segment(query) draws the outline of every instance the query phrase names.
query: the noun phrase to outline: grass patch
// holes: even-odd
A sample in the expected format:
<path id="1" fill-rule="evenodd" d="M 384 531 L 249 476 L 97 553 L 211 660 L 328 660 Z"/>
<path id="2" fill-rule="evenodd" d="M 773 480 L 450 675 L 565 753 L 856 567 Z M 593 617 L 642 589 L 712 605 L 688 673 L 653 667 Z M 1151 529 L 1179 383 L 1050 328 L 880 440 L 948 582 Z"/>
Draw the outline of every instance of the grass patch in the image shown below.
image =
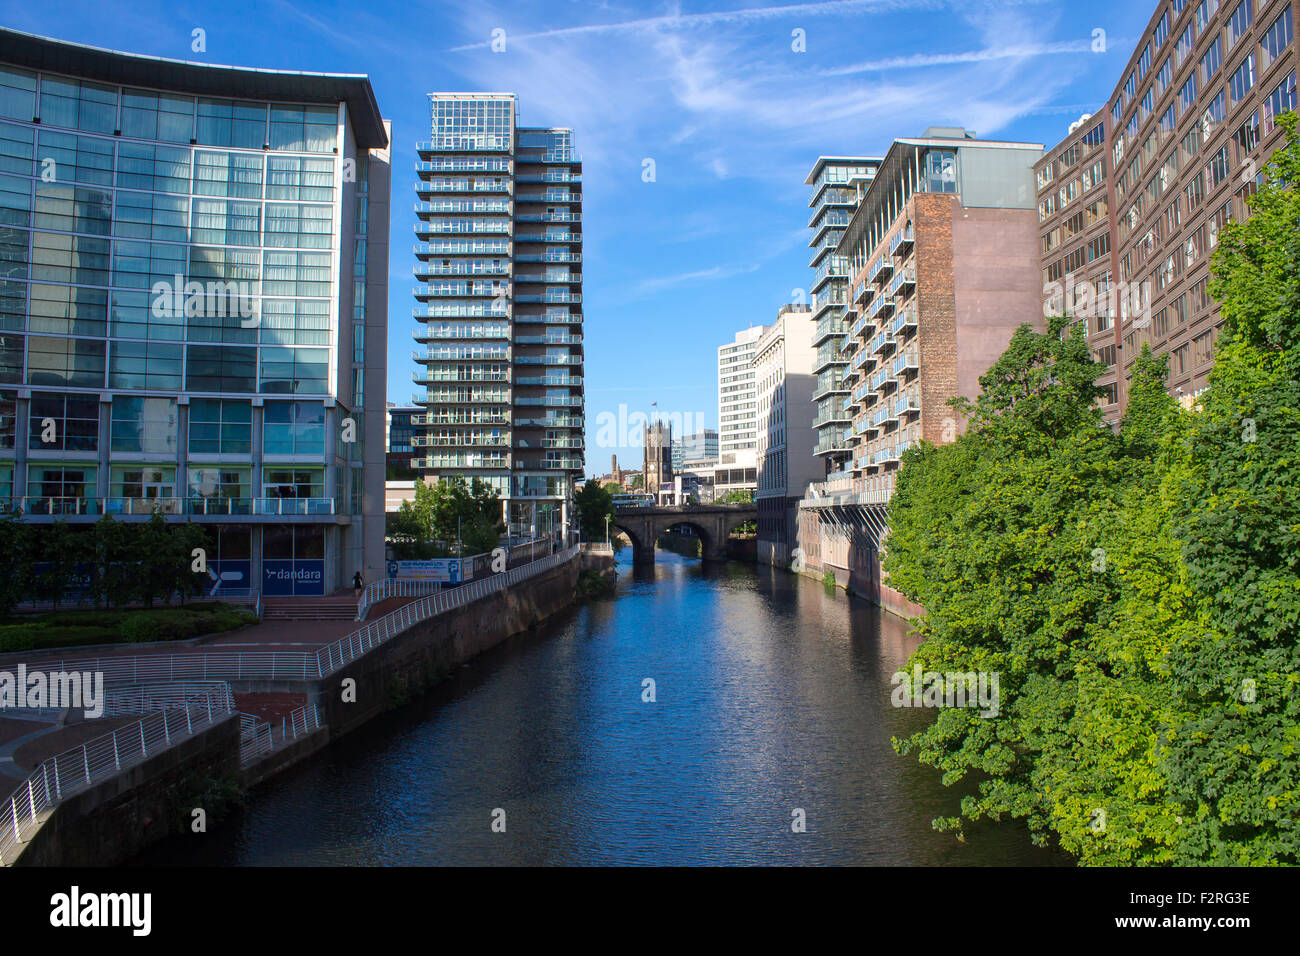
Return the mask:
<path id="1" fill-rule="evenodd" d="M 180 640 L 236 629 L 257 622 L 257 616 L 249 611 L 219 602 L 201 602 L 178 607 L 117 610 L 73 610 L 11 618 L 0 622 L 0 652 L 23 651 L 111 643 Z"/>

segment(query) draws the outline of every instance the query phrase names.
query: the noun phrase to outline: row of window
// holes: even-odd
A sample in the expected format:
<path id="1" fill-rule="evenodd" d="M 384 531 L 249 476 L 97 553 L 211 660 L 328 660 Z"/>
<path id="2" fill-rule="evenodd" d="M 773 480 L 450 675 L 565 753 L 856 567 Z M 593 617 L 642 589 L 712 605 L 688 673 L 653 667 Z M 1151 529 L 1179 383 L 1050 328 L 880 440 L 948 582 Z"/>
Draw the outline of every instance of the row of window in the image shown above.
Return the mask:
<path id="1" fill-rule="evenodd" d="M 28 447 L 34 451 L 98 452 L 100 404 L 98 397 L 35 392 L 30 399 Z M 178 445 L 179 413 L 176 399 L 117 396 L 110 404 L 109 451 L 174 456 Z M 252 403 L 238 400 L 194 398 L 189 405 L 188 450 L 191 455 L 250 455 L 252 451 Z M 320 456 L 325 454 L 325 406 L 310 402 L 268 402 L 263 409 L 262 455 Z M 13 448 L 16 436 L 15 399 L 0 395 L 0 448 Z M 361 441 L 340 445 L 345 452 Z"/>
<path id="2" fill-rule="evenodd" d="M 126 88 L 0 66 L 0 116 L 49 126 L 124 137 L 237 148 L 326 153 L 334 151 L 337 145 L 338 107 L 204 98 Z"/>
<path id="3" fill-rule="evenodd" d="M 335 160 L 219 151 L 120 142 L 93 136 L 63 133 L 0 122 L 0 171 L 49 183 L 107 187 L 159 193 L 186 194 L 224 198 L 330 202 L 333 198 Z"/>

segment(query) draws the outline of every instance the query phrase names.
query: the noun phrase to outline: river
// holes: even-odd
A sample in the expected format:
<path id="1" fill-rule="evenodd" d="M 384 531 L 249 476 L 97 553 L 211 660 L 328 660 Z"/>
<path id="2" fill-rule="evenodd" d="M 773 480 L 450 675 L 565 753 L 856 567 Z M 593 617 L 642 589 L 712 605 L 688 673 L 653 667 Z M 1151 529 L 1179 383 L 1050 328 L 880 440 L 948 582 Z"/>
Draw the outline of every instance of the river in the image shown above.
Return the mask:
<path id="1" fill-rule="evenodd" d="M 955 813 L 961 794 L 941 786 L 937 771 L 895 754 L 889 739 L 921 727 L 933 714 L 889 705 L 890 678 L 916 644 L 905 622 L 810 579 L 735 563 L 715 567 L 660 550 L 653 572 L 633 574 L 630 547 L 620 554 L 618 593 L 572 610 L 468 663 L 428 695 L 373 722 L 251 793 L 247 807 L 204 835 L 175 838 L 146 852 L 135 863 L 228 865 L 663 864 L 1057 865 L 1061 855 L 1033 847 L 1018 822 L 972 827 L 965 843 L 930 828 L 932 818 Z M 791 831 L 797 817 L 805 822 L 805 832 Z"/>

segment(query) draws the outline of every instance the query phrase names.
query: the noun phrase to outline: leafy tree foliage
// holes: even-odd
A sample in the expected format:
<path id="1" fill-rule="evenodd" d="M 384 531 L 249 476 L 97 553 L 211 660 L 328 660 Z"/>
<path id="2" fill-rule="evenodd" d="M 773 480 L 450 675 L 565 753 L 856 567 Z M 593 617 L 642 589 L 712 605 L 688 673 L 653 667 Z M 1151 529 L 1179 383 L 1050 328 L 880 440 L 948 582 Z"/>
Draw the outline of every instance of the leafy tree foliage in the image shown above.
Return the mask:
<path id="1" fill-rule="evenodd" d="M 388 537 L 398 558 L 414 560 L 455 554 L 459 541 L 463 555 L 488 553 L 496 547 L 504 530 L 502 502 L 496 492 L 475 477 L 470 485 L 460 478 L 441 479 L 435 486 L 416 481 L 414 502 L 405 501 L 397 513 L 388 519 Z"/>
<path id="2" fill-rule="evenodd" d="M 895 745 L 942 770 L 947 784 L 972 776 L 979 785 L 958 816 L 935 825 L 960 830 L 965 820 L 1007 815 L 1024 820 L 1038 842 L 1058 844 L 1087 864 L 1295 864 L 1300 861 L 1300 196 L 1300 154 L 1294 116 L 1286 116 L 1288 143 L 1274 158 L 1268 181 L 1252 200 L 1252 217 L 1222 231 L 1209 287 L 1225 318 L 1209 388 L 1194 407 L 1182 408 L 1167 394 L 1165 360 L 1144 349 L 1133 363 L 1127 410 L 1118 433 L 1103 425 L 1095 400 L 1097 371 L 1078 325 L 1063 317 L 1050 320 L 1045 334 L 1023 327 L 982 381 L 978 400 L 953 402 L 968 426 L 953 444 L 909 449 L 890 507 L 891 529 L 885 566 L 893 585 L 927 608 L 914 661 L 930 672 L 998 671 L 1000 702 L 993 718 L 965 708 L 941 709 L 932 725 Z"/>
<path id="3" fill-rule="evenodd" d="M 575 505 L 583 538 L 588 541 L 604 541 L 606 534 L 606 517 L 612 525 L 615 516 L 611 492 L 608 485 L 603 488 L 597 481 L 587 481 L 575 495 Z"/>

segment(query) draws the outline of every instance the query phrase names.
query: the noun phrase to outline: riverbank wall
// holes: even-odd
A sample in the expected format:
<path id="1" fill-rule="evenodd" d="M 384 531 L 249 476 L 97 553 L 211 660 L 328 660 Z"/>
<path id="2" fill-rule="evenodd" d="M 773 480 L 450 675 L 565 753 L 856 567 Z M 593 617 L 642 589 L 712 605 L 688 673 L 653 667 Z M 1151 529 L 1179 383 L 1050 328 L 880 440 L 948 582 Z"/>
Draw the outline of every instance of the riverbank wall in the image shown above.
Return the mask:
<path id="1" fill-rule="evenodd" d="M 401 706 L 439 682 L 455 668 L 508 639 L 527 632 L 576 603 L 579 576 L 586 571 L 614 575 L 613 555 L 582 553 L 572 559 L 501 590 L 413 625 L 323 679 L 229 680 L 232 690 L 241 693 L 303 693 L 319 714 L 320 728 L 276 747 L 249 765 L 241 766 L 241 725 L 236 715 L 57 805 L 32 834 L 16 862 L 21 865 L 63 866 L 116 865 L 167 837 L 185 832 L 197 793 L 218 781 L 248 790 L 297 764 L 386 711 Z"/>

